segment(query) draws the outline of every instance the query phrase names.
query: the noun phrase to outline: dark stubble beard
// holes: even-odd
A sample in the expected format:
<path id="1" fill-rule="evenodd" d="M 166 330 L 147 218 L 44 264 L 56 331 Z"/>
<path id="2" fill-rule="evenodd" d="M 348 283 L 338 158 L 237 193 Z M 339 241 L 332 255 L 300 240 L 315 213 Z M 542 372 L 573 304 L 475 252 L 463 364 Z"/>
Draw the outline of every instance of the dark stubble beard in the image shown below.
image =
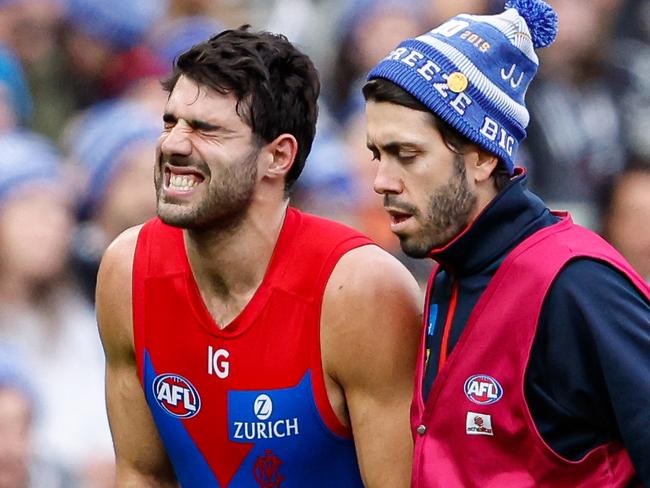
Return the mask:
<path id="1" fill-rule="evenodd" d="M 475 207 L 477 198 L 470 188 L 466 176 L 466 170 L 464 160 L 461 155 L 456 155 L 454 162 L 454 172 L 445 186 L 437 190 L 430 196 L 426 214 L 415 214 L 422 226 L 421 230 L 415 235 L 399 235 L 401 248 L 405 254 L 414 258 L 423 258 L 428 256 L 433 249 L 444 246 L 460 233 L 469 223 L 469 217 Z"/>
<path id="2" fill-rule="evenodd" d="M 155 182 L 158 202 L 157 211 L 158 215 L 162 221 L 169 225 L 197 231 L 208 230 L 226 231 L 236 228 L 243 219 L 251 204 L 254 195 L 257 178 L 257 158 L 259 154 L 259 147 L 254 147 L 244 159 L 238 162 L 232 162 L 224 166 L 219 175 L 209 171 L 205 163 L 195 164 L 172 158 L 173 163 L 183 166 L 190 165 L 201 168 L 204 174 L 210 174 L 210 185 L 204 190 L 200 201 L 190 207 L 186 207 L 170 202 L 165 202 L 162 192 L 162 174 Z"/>

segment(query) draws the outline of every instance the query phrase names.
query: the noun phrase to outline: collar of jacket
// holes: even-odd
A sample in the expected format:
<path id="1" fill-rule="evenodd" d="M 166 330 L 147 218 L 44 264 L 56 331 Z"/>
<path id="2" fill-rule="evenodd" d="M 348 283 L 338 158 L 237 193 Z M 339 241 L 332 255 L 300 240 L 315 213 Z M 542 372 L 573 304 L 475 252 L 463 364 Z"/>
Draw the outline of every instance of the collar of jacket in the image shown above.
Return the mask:
<path id="1" fill-rule="evenodd" d="M 510 182 L 463 231 L 443 247 L 432 249 L 429 255 L 445 269 L 457 276 L 466 276 L 480 271 L 494 262 L 503 258 L 506 253 L 531 233 L 533 228 L 540 226 L 543 219 L 548 218 L 550 212 L 541 199 L 527 189 L 527 175 L 524 169 L 517 168 L 515 175 Z"/>

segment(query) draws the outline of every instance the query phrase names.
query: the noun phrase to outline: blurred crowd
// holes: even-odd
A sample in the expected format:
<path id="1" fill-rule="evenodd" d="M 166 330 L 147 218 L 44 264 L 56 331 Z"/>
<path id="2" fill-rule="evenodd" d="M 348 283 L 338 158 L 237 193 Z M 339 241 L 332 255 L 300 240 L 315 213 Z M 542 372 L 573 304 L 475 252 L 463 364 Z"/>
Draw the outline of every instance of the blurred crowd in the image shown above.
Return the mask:
<path id="1" fill-rule="evenodd" d="M 422 282 L 431 264 L 404 257 L 388 227 L 380 199 L 372 190 L 373 163 L 365 144 L 362 86 L 366 71 L 403 39 L 422 33 L 459 12 L 480 14 L 502 11 L 503 1 L 491 0 L 0 0 L 0 488 L 111 487 L 113 456 L 103 398 L 103 358 L 94 320 L 94 285 L 99 260 L 108 243 L 126 228 L 144 221 L 156 213 L 152 177 L 155 143 L 162 127 L 161 113 L 166 99 L 159 82 L 169 74 L 176 55 L 220 30 L 244 24 L 283 33 L 312 56 L 321 74 L 323 86 L 317 139 L 293 197 L 295 206 L 356 226 L 399 257 Z M 576 221 L 599 231 L 619 249 L 648 280 L 650 274 L 650 0 L 550 0 L 560 17 L 558 42 L 541 52 L 541 69 L 526 98 L 533 118 L 519 163 L 528 169 L 532 187 L 554 208 L 571 210 Z"/>

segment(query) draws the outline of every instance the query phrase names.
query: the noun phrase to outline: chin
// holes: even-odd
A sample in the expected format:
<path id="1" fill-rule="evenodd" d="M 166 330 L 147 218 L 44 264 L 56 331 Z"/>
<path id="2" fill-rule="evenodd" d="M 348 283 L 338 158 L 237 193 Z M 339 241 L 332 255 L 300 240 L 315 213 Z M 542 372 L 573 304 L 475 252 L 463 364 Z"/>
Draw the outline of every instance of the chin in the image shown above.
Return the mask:
<path id="1" fill-rule="evenodd" d="M 416 239 L 398 235 L 400 241 L 400 245 L 402 250 L 407 256 L 418 259 L 425 258 L 429 255 L 430 252 L 433 247 L 421 241 L 417 241 Z"/>
<path id="2" fill-rule="evenodd" d="M 191 227 L 195 220 L 195 216 L 193 213 L 185 211 L 181 206 L 167 203 L 159 203 L 157 209 L 157 215 L 161 221 L 168 225 L 176 227 L 186 228 Z"/>

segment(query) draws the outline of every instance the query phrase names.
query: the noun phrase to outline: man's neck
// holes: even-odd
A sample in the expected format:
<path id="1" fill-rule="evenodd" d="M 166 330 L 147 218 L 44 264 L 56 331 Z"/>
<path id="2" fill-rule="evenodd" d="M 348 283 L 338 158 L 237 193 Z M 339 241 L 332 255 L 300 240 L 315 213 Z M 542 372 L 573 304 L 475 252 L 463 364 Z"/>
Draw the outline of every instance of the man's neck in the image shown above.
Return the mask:
<path id="1" fill-rule="evenodd" d="M 184 234 L 186 249 L 193 274 L 206 306 L 221 328 L 234 319 L 250 300 L 262 282 L 270 261 L 283 224 L 288 202 L 284 201 L 281 205 L 277 205 L 263 209 L 251 208 L 238 225 L 225 230 L 214 230 L 199 232 L 186 230 Z"/>

